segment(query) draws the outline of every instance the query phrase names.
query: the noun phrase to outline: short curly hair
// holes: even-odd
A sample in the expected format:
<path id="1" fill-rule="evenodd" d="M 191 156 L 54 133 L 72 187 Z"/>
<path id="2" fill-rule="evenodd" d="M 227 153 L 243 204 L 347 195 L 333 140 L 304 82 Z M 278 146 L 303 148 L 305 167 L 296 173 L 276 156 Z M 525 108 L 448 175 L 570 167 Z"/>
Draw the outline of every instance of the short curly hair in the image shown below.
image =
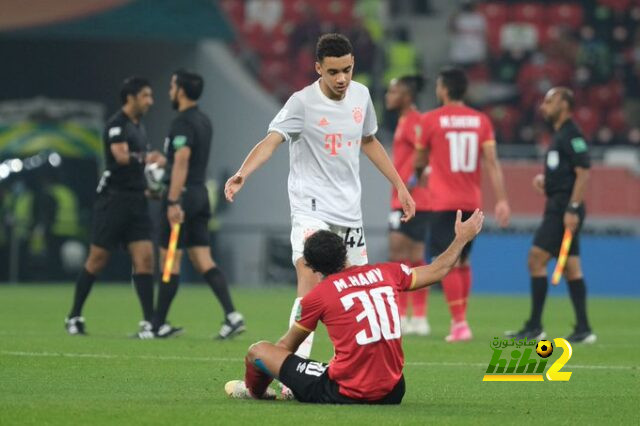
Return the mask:
<path id="1" fill-rule="evenodd" d="M 347 259 L 347 251 L 343 239 L 336 234 L 332 232 L 324 230 L 320 230 L 311 235 L 306 241 L 304 245 L 303 255 L 306 263 L 312 270 L 326 276 L 339 272 L 345 268 Z"/>
<path id="2" fill-rule="evenodd" d="M 329 33 L 321 36 L 318 41 L 316 47 L 316 58 L 319 63 L 326 57 L 341 57 L 353 53 L 353 49 L 351 43 L 347 37 L 341 34 L 335 33 Z"/>

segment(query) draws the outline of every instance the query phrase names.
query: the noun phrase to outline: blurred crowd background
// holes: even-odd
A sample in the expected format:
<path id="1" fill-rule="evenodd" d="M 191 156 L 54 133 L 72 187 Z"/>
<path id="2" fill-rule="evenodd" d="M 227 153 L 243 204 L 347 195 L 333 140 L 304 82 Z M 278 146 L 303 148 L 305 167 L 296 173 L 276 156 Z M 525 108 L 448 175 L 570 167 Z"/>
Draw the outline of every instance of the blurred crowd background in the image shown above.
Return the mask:
<path id="1" fill-rule="evenodd" d="M 478 250 L 479 278 L 489 281 L 489 291 L 527 290 L 512 283 L 526 278 L 525 255 L 532 229 L 539 219 L 543 201 L 530 191 L 530 178 L 541 169 L 541 157 L 551 136 L 537 109 L 541 99 L 550 86 L 570 86 L 576 94 L 575 118 L 589 140 L 595 162 L 588 197 L 589 214 L 584 245 L 586 264 L 604 262 L 601 291 L 634 295 L 634 260 L 640 249 L 640 0 L 526 1 L 408 0 L 110 0 L 50 2 L 45 0 L 1 1 L 0 50 L 4 53 L 0 76 L 5 83 L 0 94 L 0 282 L 71 281 L 83 263 L 89 238 L 92 205 L 98 176 L 103 166 L 102 127 L 106 117 L 119 108 L 117 95 L 121 81 L 132 73 L 151 78 L 156 102 L 145 121 L 154 147 L 160 148 L 173 114 L 166 97 L 170 73 L 183 66 L 200 71 L 207 81 L 202 108 L 211 113 L 216 131 L 210 166 L 210 197 L 215 213 L 210 228 L 214 241 L 214 255 L 238 283 L 291 282 L 288 239 L 289 222 L 286 192 L 287 154 L 284 148 L 231 207 L 220 199 L 219 185 L 239 164 L 243 155 L 263 136 L 267 124 L 285 99 L 314 80 L 314 47 L 319 34 L 338 30 L 351 38 L 356 54 L 355 79 L 370 87 L 381 125 L 379 137 L 388 147 L 398 117 L 384 110 L 383 97 L 389 81 L 396 76 L 422 74 L 429 83 L 418 98 L 421 111 L 436 107 L 433 76 L 446 64 L 463 66 L 471 81 L 467 103 L 488 113 L 495 128 L 515 217 L 512 229 L 500 233 L 489 223 Z M 387 185 L 365 164 L 363 168 L 363 206 L 370 257 L 374 261 L 386 260 L 386 216 L 389 210 Z M 102 280 L 126 280 L 131 268 L 124 255 L 115 257 Z M 492 279 L 504 262 L 514 266 L 496 282 Z M 485 204 L 491 214 L 491 190 L 486 191 Z M 609 272 L 631 267 L 615 276 Z"/>

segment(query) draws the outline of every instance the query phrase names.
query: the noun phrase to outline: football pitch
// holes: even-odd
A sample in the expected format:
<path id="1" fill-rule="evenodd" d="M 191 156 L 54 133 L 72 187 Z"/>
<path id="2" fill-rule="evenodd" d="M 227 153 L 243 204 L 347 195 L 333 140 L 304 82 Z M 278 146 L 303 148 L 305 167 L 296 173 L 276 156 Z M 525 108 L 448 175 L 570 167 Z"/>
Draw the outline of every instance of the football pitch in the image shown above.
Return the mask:
<path id="1" fill-rule="evenodd" d="M 506 330 L 521 326 L 529 308 L 528 297 L 472 295 L 468 316 L 474 335 L 473 342 L 449 345 L 442 340 L 448 330 L 448 312 L 440 293 L 432 293 L 429 309 L 432 337 L 404 337 L 406 393 L 401 406 L 320 406 L 288 401 L 241 401 L 229 399 L 222 389 L 227 380 L 243 377 L 243 358 L 248 346 L 259 339 L 276 340 L 286 329 L 294 288 L 232 289 L 237 306 L 246 316 L 248 331 L 232 341 L 213 341 L 212 336 L 218 329 L 222 314 L 212 294 L 205 286 L 185 286 L 180 290 L 169 317 L 174 324 L 185 327 L 185 335 L 169 340 L 139 341 L 126 336 L 136 330 L 140 312 L 134 292 L 129 286 L 97 284 L 84 310 L 89 337 L 71 337 L 63 330 L 63 320 L 71 302 L 72 286 L 51 285 L 0 286 L 0 425 L 61 424 L 281 425 L 346 424 L 354 425 L 437 424 L 571 423 L 637 424 L 640 399 L 640 313 L 638 299 L 591 298 L 589 302 L 591 321 L 599 340 L 595 345 L 573 345 L 573 356 L 562 370 L 574 372 L 569 382 L 485 382 L 481 381 L 492 354 L 491 341 Z M 548 298 L 544 322 L 550 338 L 567 336 L 574 321 L 568 297 Z M 316 335 L 312 357 L 326 362 L 333 352 L 324 328 Z M 560 351 L 555 351 L 549 360 L 557 360 Z"/>

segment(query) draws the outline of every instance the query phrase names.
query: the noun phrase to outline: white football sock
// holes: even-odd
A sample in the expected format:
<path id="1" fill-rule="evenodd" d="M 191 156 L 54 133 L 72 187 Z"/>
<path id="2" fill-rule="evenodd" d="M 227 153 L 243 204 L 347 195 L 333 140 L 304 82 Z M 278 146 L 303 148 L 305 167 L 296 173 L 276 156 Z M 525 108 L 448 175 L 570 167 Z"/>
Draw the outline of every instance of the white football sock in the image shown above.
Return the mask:
<path id="1" fill-rule="evenodd" d="M 312 332 L 302 343 L 299 347 L 295 354 L 303 358 L 308 359 L 311 353 L 313 342 L 314 333 Z M 291 313 L 289 323 L 290 328 L 296 320 L 296 316 L 297 316 L 300 305 L 301 297 L 297 297 L 294 302 Z"/>

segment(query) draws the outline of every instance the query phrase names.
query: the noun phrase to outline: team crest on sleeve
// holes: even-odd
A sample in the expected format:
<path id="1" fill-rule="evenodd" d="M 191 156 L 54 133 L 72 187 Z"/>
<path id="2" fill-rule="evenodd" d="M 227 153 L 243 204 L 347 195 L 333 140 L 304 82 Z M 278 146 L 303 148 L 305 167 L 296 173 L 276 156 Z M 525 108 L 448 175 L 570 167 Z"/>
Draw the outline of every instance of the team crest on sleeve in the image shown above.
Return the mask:
<path id="1" fill-rule="evenodd" d="M 411 268 L 404 264 L 400 264 L 401 268 L 406 275 L 411 275 L 412 273 Z"/>
<path id="2" fill-rule="evenodd" d="M 578 153 L 586 152 L 587 150 L 587 145 L 583 137 L 577 137 L 572 139 L 571 140 L 571 144 L 575 152 Z"/>
<path id="3" fill-rule="evenodd" d="M 297 308 L 295 317 L 295 321 L 300 321 L 302 317 L 302 305 L 303 304 L 299 303 Z"/>
<path id="4" fill-rule="evenodd" d="M 176 136 L 175 136 L 172 143 L 174 148 L 176 150 L 186 145 L 187 139 L 187 137 L 183 135 L 178 135 Z"/>
<path id="5" fill-rule="evenodd" d="M 122 128 L 120 127 L 113 127 L 109 129 L 108 133 L 110 138 L 121 135 L 122 131 Z"/>
<path id="6" fill-rule="evenodd" d="M 355 107 L 353 110 L 353 118 L 356 123 L 359 124 L 363 121 L 363 115 L 362 108 L 360 107 Z"/>

